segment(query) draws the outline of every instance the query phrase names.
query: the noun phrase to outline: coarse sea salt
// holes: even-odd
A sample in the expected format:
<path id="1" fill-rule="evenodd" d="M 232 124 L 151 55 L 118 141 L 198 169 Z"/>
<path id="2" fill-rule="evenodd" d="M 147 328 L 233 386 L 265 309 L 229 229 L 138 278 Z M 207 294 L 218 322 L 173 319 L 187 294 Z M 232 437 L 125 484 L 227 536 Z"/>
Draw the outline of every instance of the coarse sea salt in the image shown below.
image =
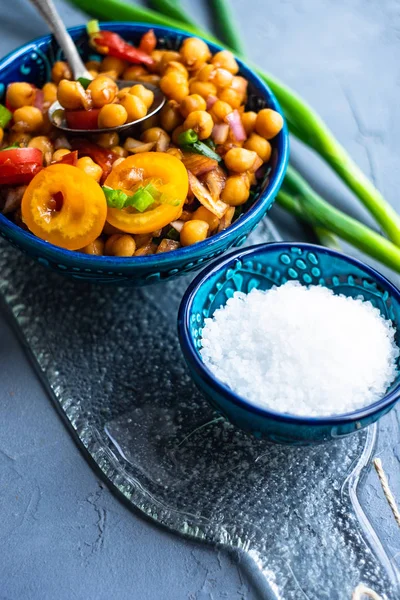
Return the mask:
<path id="1" fill-rule="evenodd" d="M 370 302 L 334 294 L 331 290 L 321 286 L 306 287 L 296 282 L 289 282 L 266 291 L 254 289 L 248 294 L 237 292 L 227 302 L 225 306 L 215 311 L 213 318 L 206 319 L 202 334 L 201 358 L 215 376 L 238 394 L 257 405 L 283 413 L 307 416 L 323 416 L 347 413 L 371 404 L 381 398 L 396 376 L 396 360 L 400 353 L 394 339 L 395 329 Z"/>

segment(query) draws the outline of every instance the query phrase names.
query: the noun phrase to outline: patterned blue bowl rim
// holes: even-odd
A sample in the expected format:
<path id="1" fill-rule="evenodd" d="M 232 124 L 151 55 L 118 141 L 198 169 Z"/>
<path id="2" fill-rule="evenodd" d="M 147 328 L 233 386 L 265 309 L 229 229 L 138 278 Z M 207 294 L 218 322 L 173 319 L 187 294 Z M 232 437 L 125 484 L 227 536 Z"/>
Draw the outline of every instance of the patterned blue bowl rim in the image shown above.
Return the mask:
<path id="1" fill-rule="evenodd" d="M 239 395 L 227 386 L 218 380 L 202 361 L 194 345 L 190 330 L 190 314 L 195 297 L 202 285 L 214 274 L 225 271 L 235 264 L 235 261 L 259 255 L 265 255 L 272 251 L 290 251 L 293 247 L 319 254 L 326 254 L 337 258 L 361 269 L 377 283 L 383 287 L 400 303 L 400 290 L 396 287 L 385 277 L 377 271 L 363 262 L 337 251 L 313 244 L 284 242 L 253 245 L 243 250 L 237 250 L 215 261 L 209 266 L 204 268 L 191 283 L 183 296 L 179 309 L 178 318 L 178 331 L 179 339 L 183 353 L 190 366 L 208 385 L 213 390 L 238 406 L 266 418 L 289 423 L 297 423 L 303 425 L 336 425 L 363 419 L 383 409 L 398 399 L 400 395 L 400 383 L 390 392 L 374 403 L 352 412 L 326 417 L 305 417 L 278 412 L 260 407 Z"/>
<path id="2" fill-rule="evenodd" d="M 178 249 L 173 252 L 172 258 L 169 253 L 163 253 L 138 257 L 97 257 L 78 253 L 57 247 L 23 230 L 0 213 L 0 229 L 10 236 L 25 237 L 31 246 L 40 254 L 44 251 L 47 255 L 51 254 L 54 261 L 63 263 L 65 259 L 78 261 L 82 268 L 99 268 L 144 266 L 148 267 L 162 265 L 169 262 L 173 259 L 189 260 L 200 251 L 206 254 L 211 251 L 223 240 L 232 239 L 239 235 L 246 224 L 258 221 L 272 203 L 282 183 L 287 168 L 289 157 L 289 135 L 286 122 L 281 134 L 280 149 L 276 168 L 269 182 L 265 192 L 261 192 L 259 197 L 252 207 L 239 219 L 226 230 L 192 246 Z M 158 37 L 176 35 L 188 36 L 188 32 L 170 27 L 164 27 L 148 23 L 122 22 L 100 22 L 101 27 L 108 29 L 122 29 L 146 32 L 151 26 Z M 263 92 L 263 97 L 268 100 L 268 106 L 282 113 L 279 103 L 270 89 L 244 62 L 237 58 L 241 73 Z M 52 38 L 51 34 L 37 38 L 13 51 L 0 60 L 0 72 L 11 63 L 18 60 L 31 45 L 33 50 L 38 43 L 49 42 Z M 86 30 L 85 24 L 67 29 L 73 37 L 77 37 Z M 214 53 L 224 48 L 223 47 L 205 40 Z"/>

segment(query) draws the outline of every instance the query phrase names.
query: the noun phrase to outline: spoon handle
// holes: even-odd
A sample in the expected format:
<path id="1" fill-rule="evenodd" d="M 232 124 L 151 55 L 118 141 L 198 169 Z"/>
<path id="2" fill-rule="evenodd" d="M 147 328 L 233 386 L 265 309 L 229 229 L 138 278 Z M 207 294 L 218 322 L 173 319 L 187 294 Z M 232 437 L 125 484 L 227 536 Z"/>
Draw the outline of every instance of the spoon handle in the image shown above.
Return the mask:
<path id="1" fill-rule="evenodd" d="M 82 61 L 75 45 L 71 37 L 67 31 L 54 5 L 52 0 L 30 0 L 33 5 L 37 8 L 39 12 L 46 22 L 56 39 L 62 49 L 72 71 L 74 78 L 84 77 L 90 79 L 94 78 L 89 74 Z"/>

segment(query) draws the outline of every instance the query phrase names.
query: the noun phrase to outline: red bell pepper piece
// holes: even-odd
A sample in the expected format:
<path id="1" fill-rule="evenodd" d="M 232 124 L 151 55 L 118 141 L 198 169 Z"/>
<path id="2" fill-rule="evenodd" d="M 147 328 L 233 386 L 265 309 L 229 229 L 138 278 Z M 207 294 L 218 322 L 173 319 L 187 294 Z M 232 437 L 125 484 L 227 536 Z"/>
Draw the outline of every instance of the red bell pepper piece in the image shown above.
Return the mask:
<path id="1" fill-rule="evenodd" d="M 109 31 L 100 30 L 90 36 L 91 42 L 100 53 L 128 61 L 128 62 L 137 64 L 144 63 L 142 64 L 152 65 L 154 61 L 146 52 L 137 48 L 126 42 L 116 33 Z"/>
<path id="2" fill-rule="evenodd" d="M 68 164 L 74 166 L 76 166 L 78 158 L 78 151 L 76 150 L 71 152 L 70 152 L 62 157 L 58 162 L 57 160 L 57 164 Z"/>
<path id="3" fill-rule="evenodd" d="M 153 29 L 151 29 L 145 33 L 142 37 L 139 46 L 139 50 L 140 50 L 148 54 L 152 54 L 151 53 L 156 47 L 157 43 L 157 39 L 156 37 Z"/>
<path id="4" fill-rule="evenodd" d="M 93 143 L 81 138 L 76 138 L 70 142 L 74 150 L 77 150 L 80 157 L 84 156 L 88 156 L 103 169 L 103 174 L 102 180 L 103 182 L 111 170 L 113 162 L 118 158 L 119 158 L 117 154 L 108 149 L 103 148 L 94 143 Z"/>
<path id="5" fill-rule="evenodd" d="M 37 173 L 41 170 L 43 157 L 42 152 L 36 148 L 12 148 L 12 149 L 0 151 L 0 185 L 21 185 L 29 183 Z"/>
<path id="6" fill-rule="evenodd" d="M 65 116 L 68 127 L 72 129 L 86 130 L 97 129 L 98 127 L 98 116 L 101 109 L 93 109 L 89 110 L 65 110 Z"/>

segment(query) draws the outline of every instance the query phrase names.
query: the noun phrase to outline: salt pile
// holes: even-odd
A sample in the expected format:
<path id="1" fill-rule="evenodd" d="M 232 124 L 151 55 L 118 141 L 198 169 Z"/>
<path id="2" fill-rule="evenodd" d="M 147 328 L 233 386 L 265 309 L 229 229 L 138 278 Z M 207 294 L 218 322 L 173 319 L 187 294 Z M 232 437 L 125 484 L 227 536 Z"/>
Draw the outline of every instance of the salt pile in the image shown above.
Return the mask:
<path id="1" fill-rule="evenodd" d="M 202 334 L 201 358 L 215 376 L 241 396 L 260 406 L 293 415 L 322 416 L 346 413 L 371 404 L 383 396 L 396 375 L 396 360 L 399 350 L 394 340 L 395 331 L 390 321 L 385 320 L 371 303 L 349 297 L 335 295 L 331 290 L 321 286 L 304 287 L 297 282 L 290 282 L 265 292 L 253 289 L 248 295 L 237 291 L 224 307 L 216 310 L 212 319 L 206 319 Z"/>

